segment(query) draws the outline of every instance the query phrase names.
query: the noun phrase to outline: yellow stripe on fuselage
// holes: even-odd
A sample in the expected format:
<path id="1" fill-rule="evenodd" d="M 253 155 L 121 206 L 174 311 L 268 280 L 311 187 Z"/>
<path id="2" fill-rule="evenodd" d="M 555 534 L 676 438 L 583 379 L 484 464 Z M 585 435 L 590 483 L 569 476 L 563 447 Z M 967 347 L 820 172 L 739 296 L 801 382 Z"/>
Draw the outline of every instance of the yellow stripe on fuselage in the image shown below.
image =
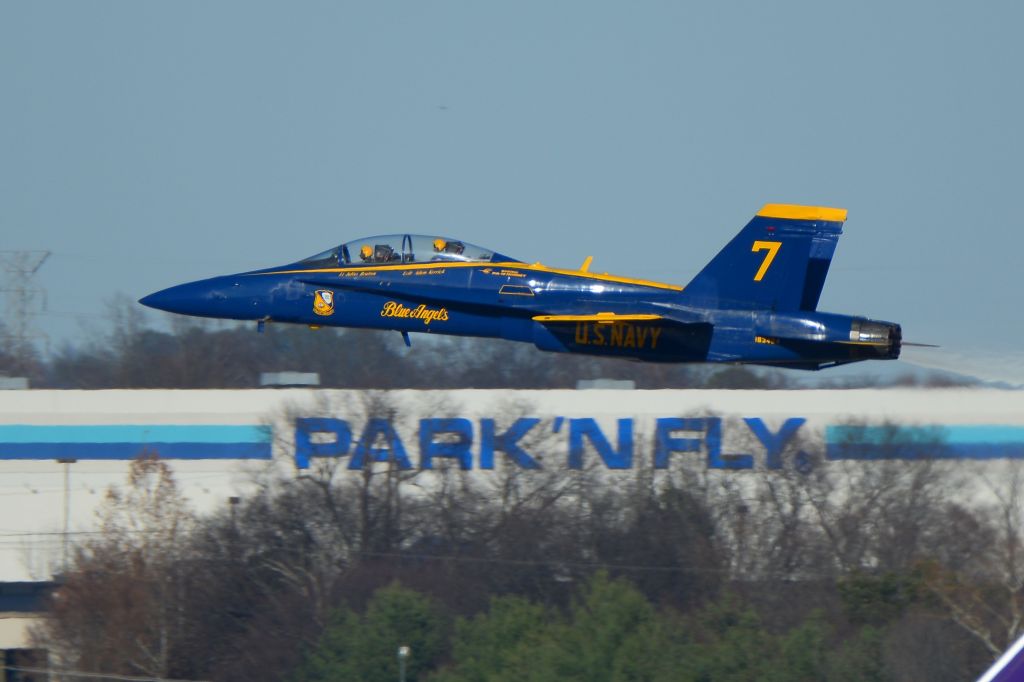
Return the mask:
<path id="1" fill-rule="evenodd" d="M 616 322 L 649 321 L 663 319 L 662 316 L 655 314 L 626 314 L 604 313 L 598 313 L 594 314 L 572 315 L 541 315 L 535 316 L 531 319 L 540 322 L 596 322 L 604 324 L 611 324 Z"/>
<path id="2" fill-rule="evenodd" d="M 845 222 L 847 218 L 847 209 L 825 207 L 782 204 L 765 204 L 757 215 L 763 217 L 782 219 L 803 220 L 816 220 L 832 222 Z"/>
<path id="3" fill-rule="evenodd" d="M 578 277 L 590 280 L 619 283 L 677 291 L 684 290 L 681 286 L 646 280 L 585 272 L 548 267 L 539 263 L 529 264 L 518 262 L 426 262 L 389 265 L 385 264 L 368 264 L 364 266 L 343 268 L 327 268 L 288 270 L 258 273 L 264 275 L 319 273 L 344 273 L 353 272 L 418 270 L 442 268 L 489 268 L 512 269 Z"/>

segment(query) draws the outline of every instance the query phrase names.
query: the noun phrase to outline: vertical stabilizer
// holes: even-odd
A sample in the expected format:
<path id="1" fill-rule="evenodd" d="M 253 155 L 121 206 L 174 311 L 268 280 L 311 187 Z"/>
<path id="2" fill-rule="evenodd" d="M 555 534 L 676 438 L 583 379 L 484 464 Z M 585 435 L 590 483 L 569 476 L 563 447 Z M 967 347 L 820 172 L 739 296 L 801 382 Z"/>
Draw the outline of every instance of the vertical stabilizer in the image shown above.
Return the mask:
<path id="1" fill-rule="evenodd" d="M 764 309 L 780 311 L 815 311 L 847 213 L 846 209 L 780 204 L 766 204 L 758 213 L 687 286 L 685 292 L 698 306 L 733 309 Z"/>

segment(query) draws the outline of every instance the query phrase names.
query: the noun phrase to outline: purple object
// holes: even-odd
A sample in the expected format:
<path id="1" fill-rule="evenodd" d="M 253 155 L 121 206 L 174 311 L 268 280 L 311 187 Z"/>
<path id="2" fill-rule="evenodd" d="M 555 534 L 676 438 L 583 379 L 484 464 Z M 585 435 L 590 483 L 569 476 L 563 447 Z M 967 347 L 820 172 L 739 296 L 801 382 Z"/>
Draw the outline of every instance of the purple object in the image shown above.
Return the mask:
<path id="1" fill-rule="evenodd" d="M 1021 636 L 1000 658 L 976 682 L 1024 682 L 1024 636 Z"/>

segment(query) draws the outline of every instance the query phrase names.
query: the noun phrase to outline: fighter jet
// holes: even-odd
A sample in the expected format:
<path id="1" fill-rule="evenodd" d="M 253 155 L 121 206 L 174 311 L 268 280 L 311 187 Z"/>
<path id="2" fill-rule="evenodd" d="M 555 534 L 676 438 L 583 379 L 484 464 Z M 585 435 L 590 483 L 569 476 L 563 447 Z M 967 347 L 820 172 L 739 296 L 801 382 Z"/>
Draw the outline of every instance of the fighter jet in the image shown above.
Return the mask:
<path id="1" fill-rule="evenodd" d="M 412 332 L 498 338 L 530 343 L 545 351 L 618 357 L 647 362 L 739 363 L 814 370 L 870 359 L 896 359 L 901 349 L 901 327 L 895 323 L 817 311 L 819 299 L 847 213 L 846 209 L 768 203 L 686 286 L 591 272 L 591 256 L 577 269 L 563 269 L 519 260 L 457 238 L 437 235 L 397 234 L 355 239 L 298 262 L 177 285 L 140 299 L 148 307 L 185 315 L 255 321 L 260 331 L 267 322 L 392 330 L 400 332 L 408 346 Z"/>

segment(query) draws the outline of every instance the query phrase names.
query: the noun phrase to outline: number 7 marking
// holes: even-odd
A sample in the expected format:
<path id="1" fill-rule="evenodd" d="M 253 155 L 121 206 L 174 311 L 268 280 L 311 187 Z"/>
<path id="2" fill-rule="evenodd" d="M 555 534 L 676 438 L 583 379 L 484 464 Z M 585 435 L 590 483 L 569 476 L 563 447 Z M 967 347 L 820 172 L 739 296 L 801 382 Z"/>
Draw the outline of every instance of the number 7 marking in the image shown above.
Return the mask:
<path id="1" fill-rule="evenodd" d="M 781 246 L 781 242 L 775 241 L 762 241 L 758 240 L 753 243 L 752 252 L 767 251 L 763 261 L 753 279 L 758 282 L 762 280 L 777 254 Z"/>

